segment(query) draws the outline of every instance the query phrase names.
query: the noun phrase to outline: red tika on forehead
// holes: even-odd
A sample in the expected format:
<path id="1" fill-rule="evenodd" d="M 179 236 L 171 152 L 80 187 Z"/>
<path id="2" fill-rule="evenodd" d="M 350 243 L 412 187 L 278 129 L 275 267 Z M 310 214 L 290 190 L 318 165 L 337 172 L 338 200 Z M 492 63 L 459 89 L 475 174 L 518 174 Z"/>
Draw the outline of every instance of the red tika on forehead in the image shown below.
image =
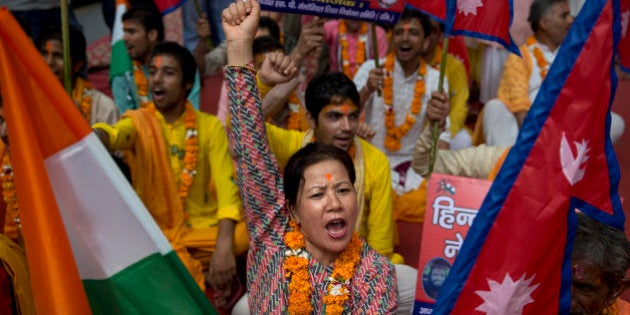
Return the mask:
<path id="1" fill-rule="evenodd" d="M 330 173 L 326 173 L 325 176 L 328 182 L 330 182 L 332 179 L 332 175 Z"/>
<path id="2" fill-rule="evenodd" d="M 156 68 L 160 68 L 162 63 L 162 56 L 159 55 L 155 57 L 155 66 Z"/>

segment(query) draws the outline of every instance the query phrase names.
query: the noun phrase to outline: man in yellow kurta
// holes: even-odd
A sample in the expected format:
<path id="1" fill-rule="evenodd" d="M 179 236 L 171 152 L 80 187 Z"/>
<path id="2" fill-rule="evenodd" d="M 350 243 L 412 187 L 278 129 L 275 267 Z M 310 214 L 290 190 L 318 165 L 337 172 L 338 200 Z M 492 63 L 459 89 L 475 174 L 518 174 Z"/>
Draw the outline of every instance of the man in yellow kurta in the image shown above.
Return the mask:
<path id="1" fill-rule="evenodd" d="M 184 48 L 173 42 L 157 45 L 152 54 L 150 65 L 149 89 L 154 101 L 146 108 L 128 111 L 119 122 L 112 126 L 101 124 L 94 125 L 95 131 L 109 150 L 123 150 L 131 170 L 134 188 L 186 266 L 202 289 L 205 287 L 202 266 L 207 268 L 209 259 L 208 283 L 217 291 L 228 295 L 235 271 L 235 256 L 246 251 L 248 242 L 246 229 L 242 219 L 241 204 L 237 187 L 233 181 L 233 166 L 229 155 L 227 136 L 220 122 L 216 117 L 195 110 L 185 98 L 193 85 L 196 66 L 192 55 Z"/>
<path id="2" fill-rule="evenodd" d="M 280 168 L 284 168 L 288 160 L 294 153 L 307 144 L 316 141 L 333 145 L 348 151 L 353 157 L 357 174 L 356 189 L 360 207 L 356 230 L 378 253 L 391 259 L 393 263 L 403 263 L 403 257 L 394 253 L 394 222 L 392 208 L 391 180 L 388 161 L 384 154 L 368 143 L 355 135 L 359 120 L 359 107 L 353 104 L 359 104 L 358 94 L 352 81 L 341 73 L 323 75 L 312 80 L 306 91 L 307 118 L 315 128 L 305 132 L 291 131 L 267 124 L 267 131 L 271 149 L 277 160 Z M 266 94 L 270 88 L 262 85 L 261 94 Z"/>

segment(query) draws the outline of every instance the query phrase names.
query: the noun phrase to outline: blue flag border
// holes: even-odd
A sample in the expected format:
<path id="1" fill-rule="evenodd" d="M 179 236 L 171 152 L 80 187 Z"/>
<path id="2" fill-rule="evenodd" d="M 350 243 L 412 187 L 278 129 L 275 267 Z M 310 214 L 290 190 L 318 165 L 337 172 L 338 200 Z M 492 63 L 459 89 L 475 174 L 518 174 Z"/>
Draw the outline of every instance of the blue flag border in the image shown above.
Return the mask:
<path id="1" fill-rule="evenodd" d="M 450 314 L 465 284 L 491 228 L 502 207 L 544 124 L 551 112 L 558 96 L 571 72 L 573 65 L 582 52 L 585 43 L 596 24 L 607 2 L 612 1 L 614 18 L 613 39 L 615 49 L 620 37 L 619 0 L 590 0 L 585 2 L 581 11 L 569 32 L 546 78 L 522 127 L 515 145 L 510 151 L 500 172 L 489 191 L 466 238 L 458 256 L 440 293 L 432 314 Z M 620 175 L 618 163 L 609 135 L 606 135 L 605 154 L 607 158 L 611 190 L 610 195 L 614 211 L 614 215 L 608 215 L 582 200 L 571 198 L 570 203 L 571 209 L 578 208 L 583 212 L 597 220 L 623 230 L 624 215 L 618 193 L 618 184 Z M 571 264 L 572 242 L 577 222 L 577 216 L 574 211 L 568 211 L 567 243 L 562 264 L 562 275 L 559 313 L 566 313 L 570 310 Z M 611 96 L 608 106 L 609 111 L 616 91 L 617 81 L 615 70 L 611 59 Z M 610 112 L 606 119 L 606 130 L 610 129 Z"/>

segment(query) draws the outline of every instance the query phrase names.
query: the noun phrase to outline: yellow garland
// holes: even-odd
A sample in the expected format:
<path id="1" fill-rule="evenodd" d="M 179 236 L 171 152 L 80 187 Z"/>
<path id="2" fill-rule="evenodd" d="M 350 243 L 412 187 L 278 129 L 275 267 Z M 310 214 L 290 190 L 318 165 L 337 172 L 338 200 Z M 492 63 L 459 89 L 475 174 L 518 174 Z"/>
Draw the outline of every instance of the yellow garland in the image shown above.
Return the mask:
<path id="1" fill-rule="evenodd" d="M 365 52 L 368 27 L 366 22 L 361 22 L 361 27 L 358 34 L 359 34 L 357 45 L 357 49 L 354 63 L 350 64 L 349 51 L 349 46 L 347 38 L 347 29 L 345 21 L 341 21 L 338 26 L 339 42 L 341 49 L 341 59 L 338 63 L 342 64 L 343 73 L 347 75 L 349 78 L 353 78 L 358 68 L 366 59 L 366 50 Z"/>
<path id="2" fill-rule="evenodd" d="M 536 40 L 534 36 L 530 36 L 527 40 L 527 45 L 531 47 L 533 46 L 532 50 L 537 64 L 540 69 L 540 75 L 542 80 L 544 80 L 545 79 L 548 72 L 548 63 L 544 56 L 544 55 L 541 49 L 537 46 L 535 46 L 536 42 Z"/>
<path id="3" fill-rule="evenodd" d="M 150 102 L 148 95 L 148 83 L 147 79 L 143 70 L 143 65 L 138 61 L 133 61 L 134 69 L 134 82 L 136 86 L 139 98 L 140 104 L 139 104 L 141 108 L 147 107 Z"/>
<path id="4" fill-rule="evenodd" d="M 313 310 L 310 301 L 312 290 L 310 283 L 310 276 L 308 270 L 308 254 L 305 249 L 305 240 L 297 225 L 292 221 L 289 222 L 292 231 L 285 233 L 285 243 L 289 248 L 285 254 L 284 268 L 286 278 L 290 278 L 289 289 L 289 299 L 288 314 L 310 314 Z M 349 299 L 350 292 L 348 288 L 352 277 L 360 260 L 360 254 L 362 247 L 362 242 L 355 231 L 347 246 L 340 254 L 334 263 L 334 268 L 327 287 L 328 293 L 324 298 L 324 302 L 326 306 L 325 310 L 326 314 L 342 314 L 344 309 L 345 302 Z"/>
<path id="5" fill-rule="evenodd" d="M 184 116 L 184 123 L 186 130 L 185 143 L 184 166 L 180 175 L 179 196 L 183 207 L 189 191 L 189 190 L 192 185 L 194 176 L 196 175 L 196 170 L 195 170 L 198 158 L 198 128 L 194 109 L 191 104 L 187 101 Z M 156 109 L 154 104 L 151 101 L 148 106 L 149 111 L 155 114 Z"/>
<path id="6" fill-rule="evenodd" d="M 14 181 L 14 175 L 11 162 L 7 151 L 3 157 L 2 171 L 0 174 L 0 180 L 2 184 L 3 199 L 6 205 L 7 217 L 12 218 L 14 222 L 19 229 L 20 223 L 19 210 L 15 186 Z M 12 237 L 12 231 L 4 231 L 5 235 Z"/>
<path id="7" fill-rule="evenodd" d="M 75 102 L 80 105 L 80 110 L 89 124 L 91 120 L 92 104 L 92 100 L 91 91 L 93 88 L 92 84 L 88 81 L 82 78 L 78 77 L 75 83 L 75 87 L 72 93 L 72 97 Z"/>
<path id="8" fill-rule="evenodd" d="M 395 113 L 393 103 L 393 74 L 395 59 L 395 53 L 390 53 L 387 58 L 385 64 L 386 75 L 384 80 L 383 91 L 383 99 L 385 106 L 385 119 L 386 134 L 384 142 L 385 148 L 390 151 L 396 151 L 400 150 L 401 146 L 400 140 L 410 131 L 416 121 L 416 118 L 421 111 L 422 105 L 422 99 L 426 91 L 424 79 L 427 72 L 427 66 L 424 60 L 420 58 L 420 64 L 418 68 L 418 78 L 414 90 L 415 93 L 411 105 L 410 111 L 406 114 L 404 122 L 399 126 L 395 126 Z"/>

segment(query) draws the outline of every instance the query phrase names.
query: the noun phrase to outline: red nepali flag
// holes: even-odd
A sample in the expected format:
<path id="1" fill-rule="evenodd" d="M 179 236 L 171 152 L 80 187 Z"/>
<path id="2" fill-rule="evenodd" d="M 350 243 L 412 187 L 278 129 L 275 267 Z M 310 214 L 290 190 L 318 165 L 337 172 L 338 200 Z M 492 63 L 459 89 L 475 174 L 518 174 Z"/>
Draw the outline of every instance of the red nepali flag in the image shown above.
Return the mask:
<path id="1" fill-rule="evenodd" d="M 175 10 L 187 0 L 154 0 L 154 2 L 162 14 L 163 15 L 170 13 Z M 191 0 L 189 1 L 193 1 L 195 0 Z"/>
<path id="2" fill-rule="evenodd" d="M 518 48 L 513 41 L 509 33 L 510 26 L 512 22 L 513 10 L 513 0 L 508 0 L 409 0 L 407 4 L 412 8 L 423 12 L 429 15 L 445 24 L 445 32 L 446 36 L 459 35 L 464 35 L 483 39 L 496 42 L 500 44 L 513 53 L 520 54 Z"/>
<path id="3" fill-rule="evenodd" d="M 618 46 L 618 51 L 621 69 L 625 71 L 630 73 L 630 0 L 622 0 L 620 5 L 621 25 L 621 39 Z"/>
<path id="4" fill-rule="evenodd" d="M 560 48 L 559 52 L 523 125 L 516 142 L 484 201 L 439 295 L 433 314 L 568 314 L 571 302 L 571 257 L 577 217 L 574 209 L 579 209 L 590 217 L 622 230 L 625 219 L 618 192 L 620 172 L 609 135 L 610 125 L 610 107 L 616 90 L 617 80 L 614 65 L 614 49 L 619 39 L 619 0 L 588 0 L 585 4 Z M 602 62 L 595 65 L 593 59 Z"/>

